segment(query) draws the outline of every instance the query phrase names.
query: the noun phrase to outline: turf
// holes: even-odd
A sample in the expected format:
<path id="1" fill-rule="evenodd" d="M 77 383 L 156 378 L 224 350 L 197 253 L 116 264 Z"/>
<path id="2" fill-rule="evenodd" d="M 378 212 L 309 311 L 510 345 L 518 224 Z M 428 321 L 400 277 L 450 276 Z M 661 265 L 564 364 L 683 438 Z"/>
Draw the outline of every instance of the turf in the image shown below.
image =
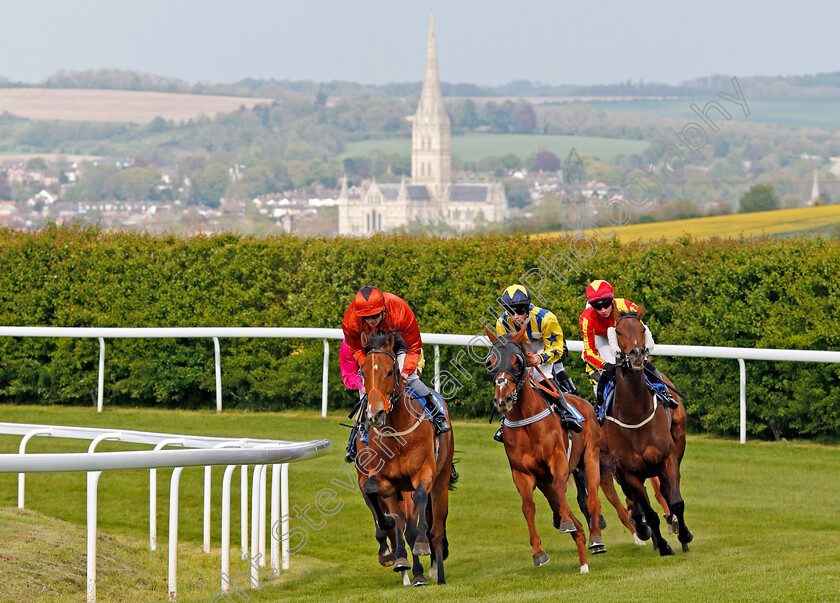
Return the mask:
<path id="1" fill-rule="evenodd" d="M 840 517 L 833 511 L 840 489 L 836 477 L 840 468 L 838 447 L 801 442 L 738 442 L 691 435 L 682 469 L 687 522 L 696 535 L 690 553 L 662 559 L 649 546 L 636 547 L 610 507 L 605 512 L 607 554 L 589 558 L 591 574 L 580 575 L 572 538 L 554 532 L 547 504 L 540 498 L 537 503 L 537 525 L 551 563 L 534 569 L 526 526 L 502 447 L 491 440 L 495 425 L 474 421 L 453 422 L 461 480 L 451 496 L 448 529 L 451 553 L 446 565 L 448 585 L 406 590 L 393 572 L 377 565 L 371 517 L 359 494 L 345 491 L 330 480 L 348 480 L 341 454 L 347 433 L 339 413 L 324 419 L 310 411 L 278 413 L 203 412 L 109 409 L 98 415 L 91 409 L 3 406 L 5 421 L 101 426 L 227 436 L 275 437 L 291 439 L 332 438 L 333 454 L 290 467 L 291 506 L 310 505 L 309 518 L 318 530 L 293 511 L 292 526 L 306 532 L 306 542 L 291 559 L 292 570 L 264 582 L 260 590 L 248 592 L 251 601 L 293 600 L 297 601 L 472 600 L 543 600 L 560 597 L 579 600 L 800 601 L 838 598 L 837 551 L 840 546 Z M 83 474 L 27 475 L 26 514 L 16 512 L 16 475 L 0 473 L 0 556 L 0 600 L 81 600 L 84 596 L 84 537 L 85 503 Z M 146 601 L 166 599 L 166 549 L 169 470 L 158 471 L 158 551 L 148 552 L 148 472 L 106 472 L 100 481 L 99 542 L 100 600 Z M 184 600 L 207 601 L 218 593 L 220 469 L 214 470 L 213 553 L 201 555 L 201 468 L 186 468 L 181 485 L 179 568 L 179 593 Z M 83 442 L 35 438 L 28 447 L 30 452 L 84 450 Z M 327 487 L 337 492 L 341 507 L 328 517 L 314 510 L 316 495 Z M 238 547 L 238 473 L 234 475 L 232 543 Z M 19 437 L 0 437 L 1 452 L 16 452 Z M 102 443 L 101 450 L 124 448 L 124 444 Z M 238 560 L 233 572 L 245 568 Z"/>

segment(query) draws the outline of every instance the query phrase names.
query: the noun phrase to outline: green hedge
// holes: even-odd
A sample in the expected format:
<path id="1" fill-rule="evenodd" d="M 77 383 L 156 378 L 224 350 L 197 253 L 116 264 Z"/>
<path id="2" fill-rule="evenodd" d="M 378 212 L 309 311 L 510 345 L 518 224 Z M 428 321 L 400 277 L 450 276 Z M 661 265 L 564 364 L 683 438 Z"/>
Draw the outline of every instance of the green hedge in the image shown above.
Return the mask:
<path id="1" fill-rule="evenodd" d="M 102 232 L 98 227 L 49 227 L 34 234 L 0 230 L 0 325 L 122 327 L 232 326 L 339 327 L 345 309 L 359 285 L 370 283 L 402 296 L 414 307 L 422 332 L 477 334 L 502 290 L 530 270 L 532 284 L 539 290 L 537 268 L 547 277 L 539 294 L 557 315 L 568 339 L 579 339 L 577 321 L 584 304 L 583 291 L 593 277 L 611 280 L 619 295 L 645 304 L 647 321 L 659 343 L 832 350 L 840 349 L 836 310 L 840 301 L 840 244 L 835 240 L 814 239 L 698 242 L 689 239 L 646 245 L 620 245 L 613 241 L 574 248 L 592 257 L 574 260 L 576 270 L 556 261 L 553 273 L 544 266 L 561 253 L 570 254 L 570 240 L 509 235 L 452 239 L 377 236 L 369 240 L 299 238 L 291 236 L 256 238 L 230 234 L 190 238 Z M 215 396 L 212 341 L 189 339 L 108 340 L 105 405 L 155 405 L 190 408 L 213 408 Z M 221 339 L 224 406 L 259 410 L 320 405 L 322 343 L 308 340 Z M 768 421 L 773 417 L 786 435 L 835 436 L 840 432 L 840 366 L 805 363 L 748 361 L 748 432 L 768 438 Z M 0 402 L 88 405 L 96 395 L 98 342 L 87 339 L 0 338 Z M 736 434 L 738 427 L 738 364 L 733 360 L 662 358 L 656 362 L 689 396 L 687 405 L 692 430 Z M 491 391 L 482 367 L 468 358 L 463 348 L 441 346 L 441 367 L 448 372 L 447 387 L 458 386 L 452 409 L 461 416 L 487 416 Z M 332 345 L 330 395 L 332 405 L 350 406 L 354 397 L 339 382 L 336 342 Z M 581 390 L 588 392 L 582 362 L 574 356 L 567 365 Z M 433 368 L 433 350 L 427 349 L 429 382 Z"/>

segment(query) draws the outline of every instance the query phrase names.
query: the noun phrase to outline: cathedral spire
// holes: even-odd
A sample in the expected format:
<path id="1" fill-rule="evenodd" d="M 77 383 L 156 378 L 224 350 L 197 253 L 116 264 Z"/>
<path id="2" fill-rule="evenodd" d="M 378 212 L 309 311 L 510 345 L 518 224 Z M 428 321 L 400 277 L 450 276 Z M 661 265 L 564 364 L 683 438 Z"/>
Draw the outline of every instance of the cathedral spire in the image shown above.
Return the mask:
<path id="1" fill-rule="evenodd" d="M 431 189 L 433 197 L 437 197 L 442 193 L 444 188 L 451 180 L 451 163 L 450 122 L 443 100 L 439 77 L 433 12 L 430 17 L 424 78 L 417 110 L 413 118 L 412 137 L 412 184 L 427 185 Z"/>

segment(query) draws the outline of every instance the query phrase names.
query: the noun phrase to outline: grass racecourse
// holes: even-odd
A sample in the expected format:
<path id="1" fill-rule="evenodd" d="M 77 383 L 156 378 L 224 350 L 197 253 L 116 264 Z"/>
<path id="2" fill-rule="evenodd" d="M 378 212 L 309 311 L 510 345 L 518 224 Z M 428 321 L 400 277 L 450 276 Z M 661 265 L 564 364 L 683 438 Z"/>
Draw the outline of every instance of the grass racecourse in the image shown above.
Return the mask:
<path id="1" fill-rule="evenodd" d="M 145 409 L 86 409 L 61 407 L 3 406 L 4 421 L 93 426 L 237 437 L 246 436 L 292 439 L 331 438 L 335 448 L 329 456 L 290 466 L 291 508 L 309 506 L 310 526 L 293 511 L 292 528 L 300 528 L 291 545 L 301 549 L 291 557 L 291 569 L 262 583 L 262 589 L 247 592 L 250 601 L 407 601 L 442 600 L 537 601 L 553 599 L 584 601 L 827 601 L 840 599 L 840 516 L 835 510 L 840 491 L 840 448 L 802 442 L 739 442 L 703 436 L 689 436 L 682 481 L 688 524 L 695 534 L 690 553 L 661 559 L 650 546 L 636 547 L 611 508 L 605 508 L 607 555 L 589 556 L 590 574 L 580 575 L 573 540 L 552 530 L 548 504 L 538 498 L 536 522 L 551 563 L 534 569 L 524 518 L 502 446 L 490 439 L 496 426 L 482 421 L 454 421 L 460 483 L 451 495 L 448 528 L 451 554 L 446 564 L 447 586 L 405 589 L 395 573 L 377 564 L 371 517 L 359 494 L 335 485 L 349 480 L 342 457 L 347 430 L 339 425 L 344 415 L 335 412 L 325 419 L 310 411 L 271 413 L 161 411 Z M 0 474 L 0 601 L 82 601 L 85 596 L 85 474 L 27 474 L 26 512 L 16 511 L 16 474 Z M 171 470 L 158 470 L 158 551 L 148 549 L 148 471 L 105 472 L 99 485 L 98 598 L 102 601 L 165 601 L 167 596 L 168 487 Z M 178 582 L 181 601 L 210 601 L 219 593 L 221 468 L 213 469 L 212 553 L 200 553 L 202 521 L 202 468 L 186 468 L 181 481 Z M 232 573 L 246 569 L 239 559 L 239 473 L 235 473 L 232 497 Z M 29 442 L 28 452 L 85 451 L 87 442 L 36 438 Z M 333 516 L 323 516 L 315 508 L 316 495 L 326 487 L 336 491 L 341 502 Z M 20 437 L 1 436 L 0 451 L 16 453 Z M 100 450 L 126 449 L 126 445 L 104 441 Z M 679 551 L 675 535 L 668 540 Z"/>

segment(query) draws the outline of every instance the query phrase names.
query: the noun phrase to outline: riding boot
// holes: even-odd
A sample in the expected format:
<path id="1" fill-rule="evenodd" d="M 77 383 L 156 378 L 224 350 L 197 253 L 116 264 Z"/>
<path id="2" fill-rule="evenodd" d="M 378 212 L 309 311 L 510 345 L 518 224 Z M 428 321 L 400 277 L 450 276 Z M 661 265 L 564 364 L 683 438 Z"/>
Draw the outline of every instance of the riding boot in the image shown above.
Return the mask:
<path id="1" fill-rule="evenodd" d="M 503 417 L 500 423 L 500 426 L 496 432 L 493 437 L 494 440 L 501 443 L 503 442 Z"/>
<path id="2" fill-rule="evenodd" d="M 557 372 L 554 376 L 555 380 L 560 387 L 561 391 L 567 392 L 580 397 L 580 394 L 572 380 L 564 370 Z"/>
<path id="3" fill-rule="evenodd" d="M 356 458 L 357 451 L 356 450 L 356 436 L 359 434 L 359 421 L 354 421 L 353 426 L 352 426 L 348 443 L 346 447 L 345 462 L 350 463 L 354 463 Z"/>
<path id="4" fill-rule="evenodd" d="M 595 406 L 596 416 L 599 424 L 603 425 L 605 412 L 604 405 L 604 395 L 606 386 L 609 379 L 602 372 L 598 372 L 597 375 L 598 383 L 597 381 L 596 401 Z"/>
<path id="5" fill-rule="evenodd" d="M 663 384 L 665 386 L 662 390 L 662 398 L 668 408 L 674 409 L 678 408 L 678 404 L 672 395 L 669 387 L 663 379 L 661 374 L 655 366 L 648 360 L 645 362 L 646 372 L 650 378 L 651 376 L 653 381 Z"/>
<path id="6" fill-rule="evenodd" d="M 553 402 L 553 407 L 558 414 L 561 420 L 561 425 L 568 431 L 572 431 L 578 433 L 582 432 L 582 428 L 578 422 L 574 414 L 571 410 L 562 393 L 560 393 L 559 398 Z"/>
<path id="7" fill-rule="evenodd" d="M 434 399 L 434 394 L 430 393 L 423 398 L 425 408 L 431 415 L 436 435 L 450 431 L 451 428 L 446 419 L 444 411 L 438 407 Z"/>

